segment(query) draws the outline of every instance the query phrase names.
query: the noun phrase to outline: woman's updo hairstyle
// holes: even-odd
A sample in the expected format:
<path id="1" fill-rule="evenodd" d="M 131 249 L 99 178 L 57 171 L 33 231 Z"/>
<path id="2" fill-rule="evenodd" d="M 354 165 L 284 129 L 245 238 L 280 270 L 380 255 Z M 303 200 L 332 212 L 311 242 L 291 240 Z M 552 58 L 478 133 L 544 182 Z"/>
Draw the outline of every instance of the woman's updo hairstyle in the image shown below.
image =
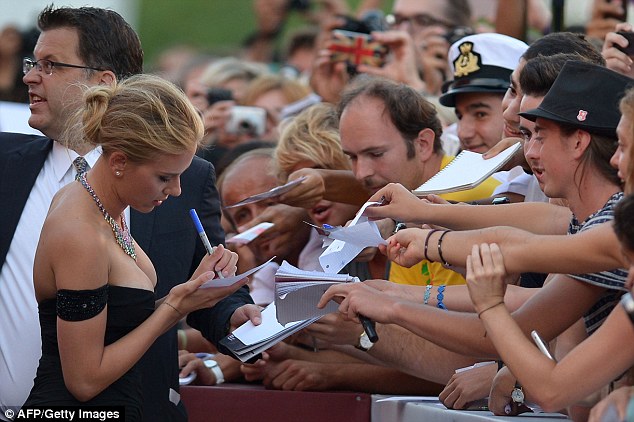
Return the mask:
<path id="1" fill-rule="evenodd" d="M 133 76 L 113 85 L 100 85 L 88 88 L 83 97 L 83 104 L 69 128 L 72 133 L 83 133 L 82 142 L 102 147 L 104 155 L 116 150 L 123 152 L 131 161 L 139 163 L 150 161 L 160 154 L 178 154 L 188 151 L 194 151 L 200 145 L 204 132 L 203 124 L 199 114 L 182 91 L 173 84 L 157 76 L 144 74 Z M 67 139 L 74 138 L 67 135 Z"/>

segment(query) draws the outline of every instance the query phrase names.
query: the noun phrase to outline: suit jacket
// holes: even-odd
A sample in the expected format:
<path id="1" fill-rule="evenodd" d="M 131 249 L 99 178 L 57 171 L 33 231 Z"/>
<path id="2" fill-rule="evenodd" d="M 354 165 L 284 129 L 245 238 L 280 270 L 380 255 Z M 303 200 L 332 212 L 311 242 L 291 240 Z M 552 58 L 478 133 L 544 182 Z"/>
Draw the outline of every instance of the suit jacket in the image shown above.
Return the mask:
<path id="1" fill-rule="evenodd" d="M 158 298 L 165 296 L 173 286 L 186 281 L 193 272 L 206 252 L 189 216 L 189 209 L 195 207 L 212 245 L 224 242 L 224 235 L 220 223 L 220 206 L 213 165 L 195 156 L 191 165 L 181 176 L 182 195 L 178 197 L 170 198 L 150 213 L 144 214 L 134 210 L 130 212 L 132 236 L 154 263 L 158 278 L 156 293 Z M 0 261 L 3 266 L 14 233 L 33 185 L 53 145 L 53 141 L 42 136 L 5 133 L 0 133 L 0 219 Z M 169 402 L 169 388 L 178 391 L 178 364 L 176 327 L 159 338 L 139 362 L 143 377 L 144 419 L 148 421 L 170 421 L 187 420 L 182 403 L 178 408 Z M 239 306 L 252 301 L 246 288 L 242 289 L 220 302 L 215 307 L 194 312 L 190 316 L 192 326 L 202 331 L 204 336 L 215 344 L 227 333 L 230 317 Z"/>

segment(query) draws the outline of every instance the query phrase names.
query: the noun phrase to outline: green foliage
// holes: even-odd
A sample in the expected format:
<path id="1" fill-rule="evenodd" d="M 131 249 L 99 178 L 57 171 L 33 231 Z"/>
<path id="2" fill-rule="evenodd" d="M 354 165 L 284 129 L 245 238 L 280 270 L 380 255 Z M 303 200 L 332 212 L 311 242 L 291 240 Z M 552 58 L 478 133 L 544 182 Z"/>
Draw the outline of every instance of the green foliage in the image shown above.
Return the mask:
<path id="1" fill-rule="evenodd" d="M 233 54 L 237 52 L 245 38 L 255 30 L 255 18 L 253 12 L 252 0 L 139 0 L 139 19 L 137 28 L 143 45 L 147 65 L 152 65 L 158 54 L 163 50 L 170 47 L 183 44 L 199 47 L 206 51 L 218 54 Z M 305 24 L 305 20 L 293 13 L 285 26 L 285 31 Z M 392 0 L 383 0 L 384 11 L 391 8 Z M 361 0 L 347 0 L 353 10 Z"/>

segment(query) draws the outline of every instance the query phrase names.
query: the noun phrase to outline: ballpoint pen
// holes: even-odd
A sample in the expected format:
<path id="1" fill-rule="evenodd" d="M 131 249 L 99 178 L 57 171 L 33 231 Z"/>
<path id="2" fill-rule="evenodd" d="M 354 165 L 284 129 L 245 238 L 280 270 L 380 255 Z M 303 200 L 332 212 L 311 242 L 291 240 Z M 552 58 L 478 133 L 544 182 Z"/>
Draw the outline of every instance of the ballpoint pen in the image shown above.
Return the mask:
<path id="1" fill-rule="evenodd" d="M 206 249 L 207 253 L 211 255 L 214 251 L 214 246 L 213 248 L 208 238 L 195 209 L 190 209 L 190 215 L 193 221 L 197 231 Z M 224 278 L 221 271 L 217 271 L 218 278 Z"/>

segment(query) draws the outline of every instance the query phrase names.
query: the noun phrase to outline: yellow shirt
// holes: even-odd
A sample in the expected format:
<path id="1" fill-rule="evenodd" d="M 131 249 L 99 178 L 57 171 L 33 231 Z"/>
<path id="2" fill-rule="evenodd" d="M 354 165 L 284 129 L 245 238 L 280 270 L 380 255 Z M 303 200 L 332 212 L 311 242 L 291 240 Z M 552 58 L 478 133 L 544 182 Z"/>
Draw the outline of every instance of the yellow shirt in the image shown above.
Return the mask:
<path id="1" fill-rule="evenodd" d="M 440 263 L 423 260 L 410 268 L 402 267 L 397 264 L 392 262 L 390 266 L 389 280 L 395 283 L 413 285 L 452 285 L 465 284 L 465 278 L 460 274 L 446 268 Z M 462 202 L 471 201 L 486 198 L 492 196 L 494 189 L 502 183 L 491 176 L 473 189 L 438 195 L 444 199 Z M 449 156 L 444 156 L 441 162 L 441 170 L 455 157 Z"/>

